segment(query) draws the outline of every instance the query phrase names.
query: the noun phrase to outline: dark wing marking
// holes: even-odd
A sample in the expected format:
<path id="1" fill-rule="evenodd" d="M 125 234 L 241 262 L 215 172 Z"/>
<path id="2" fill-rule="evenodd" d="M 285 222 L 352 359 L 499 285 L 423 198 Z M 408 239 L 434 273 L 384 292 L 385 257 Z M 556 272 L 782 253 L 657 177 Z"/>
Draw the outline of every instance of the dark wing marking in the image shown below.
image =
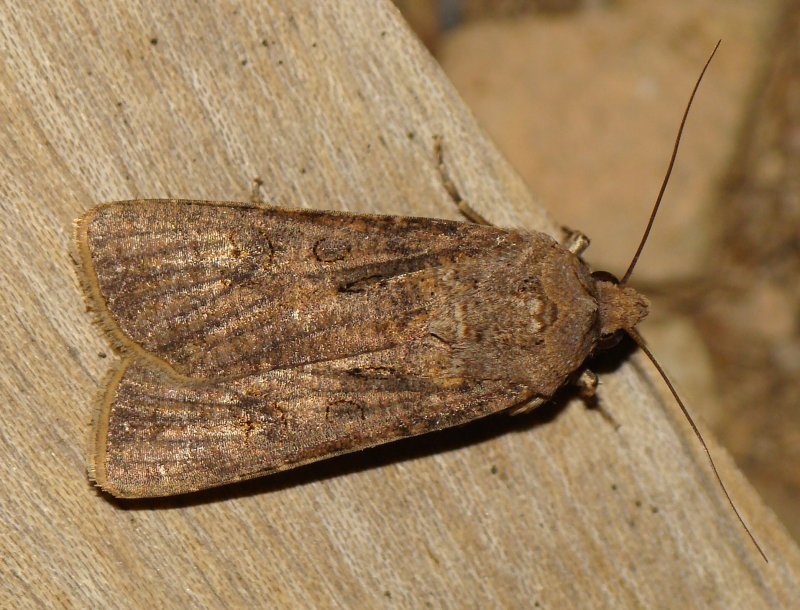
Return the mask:
<path id="1" fill-rule="evenodd" d="M 444 266 L 482 255 L 519 237 L 515 232 L 451 221 L 265 208 L 240 205 L 181 201 L 133 201 L 98 206 L 78 222 L 77 241 L 86 287 L 117 343 L 184 376 L 204 379 L 241 377 L 268 370 L 385 349 L 424 336 L 425 317 L 432 304 L 449 298 L 433 277 Z"/>
<path id="2" fill-rule="evenodd" d="M 138 359 L 126 362 L 108 392 L 99 416 L 92 478 L 105 490 L 119 497 L 162 496 L 189 492 L 280 471 L 320 459 L 459 424 L 515 405 L 529 398 L 529 388 L 502 380 L 484 381 L 454 377 L 431 378 L 429 374 L 449 358 L 448 347 L 429 337 L 424 340 L 369 354 L 270 372 L 238 380 L 199 384 L 177 378 Z"/>

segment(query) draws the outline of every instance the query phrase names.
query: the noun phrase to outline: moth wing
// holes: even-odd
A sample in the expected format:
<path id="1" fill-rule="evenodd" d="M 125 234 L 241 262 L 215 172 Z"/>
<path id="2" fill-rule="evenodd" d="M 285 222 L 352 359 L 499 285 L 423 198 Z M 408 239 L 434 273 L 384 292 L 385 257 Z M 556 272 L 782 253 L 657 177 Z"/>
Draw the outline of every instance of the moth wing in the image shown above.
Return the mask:
<path id="1" fill-rule="evenodd" d="M 197 384 L 174 376 L 139 359 L 127 360 L 109 387 L 96 423 L 96 446 L 91 476 L 101 488 L 118 497 L 153 497 L 190 492 L 280 471 L 332 456 L 463 423 L 518 404 L 529 396 L 529 388 L 502 380 L 482 381 L 434 375 L 445 346 L 423 341 L 341 360 L 315 363 L 227 382 Z"/>
<path id="2" fill-rule="evenodd" d="M 264 371 L 384 349 L 419 337 L 429 304 L 447 298 L 440 283 L 434 286 L 428 279 L 439 267 L 459 261 L 460 257 L 479 256 L 490 250 L 507 231 L 452 221 L 267 208 L 237 204 L 163 200 L 143 200 L 100 205 L 77 222 L 76 240 L 85 291 L 118 348 L 182 376 L 208 379 L 241 377 Z"/>

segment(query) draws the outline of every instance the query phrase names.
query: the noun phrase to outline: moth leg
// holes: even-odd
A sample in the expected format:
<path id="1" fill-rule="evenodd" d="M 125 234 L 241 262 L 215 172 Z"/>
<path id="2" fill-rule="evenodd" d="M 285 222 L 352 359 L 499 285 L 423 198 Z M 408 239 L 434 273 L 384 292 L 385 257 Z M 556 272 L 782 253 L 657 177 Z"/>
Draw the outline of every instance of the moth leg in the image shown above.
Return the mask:
<path id="1" fill-rule="evenodd" d="M 573 385 L 577 387 L 579 396 L 584 400 L 588 408 L 599 411 L 599 413 L 616 431 L 620 426 L 611 413 L 606 410 L 598 400 L 596 392 L 599 384 L 598 376 L 592 371 L 588 369 L 583 369 L 578 378 L 573 381 Z"/>
<path id="2" fill-rule="evenodd" d="M 545 403 L 548 399 L 541 397 L 536 397 L 528 401 L 511 409 L 509 412 L 510 415 L 514 416 L 526 414 Z"/>
<path id="3" fill-rule="evenodd" d="M 591 398 L 595 396 L 598 384 L 598 376 L 592 371 L 588 369 L 584 369 L 574 383 L 574 384 L 578 389 L 580 396 L 584 398 Z"/>
<path id="4" fill-rule="evenodd" d="M 590 241 L 588 237 L 582 233 L 571 229 L 567 227 L 562 227 L 565 237 L 562 244 L 566 249 L 577 256 L 579 256 L 590 246 Z"/>
<path id="5" fill-rule="evenodd" d="M 443 186 L 462 214 L 469 221 L 478 224 L 491 226 L 490 222 L 472 208 L 465 199 L 461 195 L 452 179 L 447 171 L 444 161 L 442 138 L 440 135 L 434 135 L 434 153 L 436 158 L 437 166 Z"/>
<path id="6" fill-rule="evenodd" d="M 250 197 L 250 202 L 256 204 L 263 204 L 264 200 L 261 192 L 261 188 L 264 184 L 263 180 L 259 177 L 255 177 L 252 182 Z"/>

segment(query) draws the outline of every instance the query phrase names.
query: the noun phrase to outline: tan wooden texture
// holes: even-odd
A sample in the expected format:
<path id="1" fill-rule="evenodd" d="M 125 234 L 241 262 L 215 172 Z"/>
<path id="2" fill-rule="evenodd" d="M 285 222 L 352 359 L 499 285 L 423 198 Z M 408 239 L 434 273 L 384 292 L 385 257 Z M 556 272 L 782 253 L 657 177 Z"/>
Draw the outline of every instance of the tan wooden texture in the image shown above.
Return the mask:
<path id="1" fill-rule="evenodd" d="M 99 201 L 147 196 L 240 200 L 255 198 L 286 206 L 458 217 L 436 173 L 433 135 L 443 135 L 450 174 L 478 210 L 496 224 L 552 231 L 557 228 L 481 132 L 438 68 L 387 2 L 299 2 L 197 3 L 6 3 L 0 10 L 0 197 L 2 216 L 0 386 L 2 390 L 0 533 L 1 607 L 391 607 L 703 607 L 736 608 L 788 607 L 800 597 L 800 552 L 724 454 L 709 440 L 732 495 L 772 560 L 767 566 L 757 555 L 723 499 L 697 443 L 639 354 L 622 355 L 601 377 L 600 400 L 619 428 L 575 400 L 546 407 L 529 418 L 498 418 L 196 496 L 134 503 L 113 502 L 90 487 L 85 474 L 93 401 L 115 356 L 84 310 L 69 255 L 72 219 Z"/>

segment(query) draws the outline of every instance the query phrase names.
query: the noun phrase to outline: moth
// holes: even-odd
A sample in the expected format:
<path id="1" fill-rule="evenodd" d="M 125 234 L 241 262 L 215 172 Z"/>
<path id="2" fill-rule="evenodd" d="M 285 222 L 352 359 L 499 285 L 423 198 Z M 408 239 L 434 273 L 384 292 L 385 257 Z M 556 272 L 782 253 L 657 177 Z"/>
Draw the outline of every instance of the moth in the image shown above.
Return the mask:
<path id="1" fill-rule="evenodd" d="M 603 338 L 632 327 L 647 314 L 647 301 L 631 288 L 595 278 L 580 257 L 545 234 L 443 220 L 256 207 L 245 204 L 150 200 L 112 203 L 96 207 L 77 222 L 77 241 L 84 284 L 91 303 L 124 359 L 109 385 L 96 420 L 93 478 L 105 491 L 124 498 L 184 493 L 275 472 L 334 455 L 467 422 L 502 410 L 529 411 L 548 400 L 582 365 Z"/>
<path id="2" fill-rule="evenodd" d="M 580 256 L 589 241 L 573 232 L 563 245 L 546 234 L 448 220 L 285 209 L 237 203 L 172 200 L 141 200 L 102 204 L 76 221 L 75 241 L 79 274 L 88 303 L 123 359 L 104 392 L 96 415 L 90 476 L 104 491 L 121 498 L 137 498 L 182 494 L 273 473 L 332 456 L 465 423 L 502 411 L 522 413 L 545 403 L 565 383 L 580 376 L 592 386 L 592 376 L 581 372 L 587 358 L 626 332 L 650 354 L 634 328 L 649 312 L 646 298 L 625 284 L 639 253 L 621 282 L 590 270 Z M 443 184 L 467 217 L 475 217 L 443 170 Z M 698 79 L 686 110 L 656 209 L 663 195 Z"/>
<path id="3" fill-rule="evenodd" d="M 90 302 L 124 360 L 107 389 L 97 417 L 92 479 L 105 490 L 119 497 L 161 496 L 189 492 L 283 470 L 320 459 L 463 423 L 503 410 L 527 411 L 547 401 L 576 372 L 604 338 L 634 327 L 647 313 L 647 301 L 633 289 L 594 277 L 580 257 L 547 235 L 446 220 L 266 208 L 240 204 L 166 200 L 115 202 L 94 208 L 77 223 L 77 242 L 84 285 Z"/>

